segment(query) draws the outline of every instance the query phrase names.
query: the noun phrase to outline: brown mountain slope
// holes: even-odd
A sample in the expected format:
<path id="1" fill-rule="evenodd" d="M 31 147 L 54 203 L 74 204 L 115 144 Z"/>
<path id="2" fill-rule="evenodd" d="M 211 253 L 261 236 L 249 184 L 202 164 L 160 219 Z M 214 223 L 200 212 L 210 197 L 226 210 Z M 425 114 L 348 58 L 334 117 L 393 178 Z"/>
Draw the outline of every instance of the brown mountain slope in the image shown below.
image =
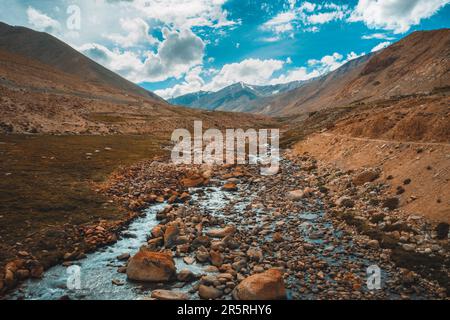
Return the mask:
<path id="1" fill-rule="evenodd" d="M 340 68 L 297 89 L 276 96 L 253 108 L 253 112 L 275 115 L 287 115 L 308 112 L 328 108 L 344 106 L 358 102 L 366 102 L 391 98 L 390 97 L 428 92 L 450 85 L 450 29 L 443 29 L 439 30 L 415 32 L 398 42 L 379 52 L 362 57 L 349 62 Z"/>
<path id="2" fill-rule="evenodd" d="M 248 114 L 244 115 L 222 113 L 214 114 L 204 111 L 172 106 L 145 90 L 129 82 L 78 53 L 63 43 L 47 34 L 35 32 L 24 28 L 13 28 L 0 25 L 0 132 L 15 133 L 32 133 L 107 134 L 121 133 L 125 134 L 160 133 L 166 135 L 176 128 L 190 128 L 195 119 L 203 119 L 205 126 L 225 127 L 234 126 L 240 127 L 257 126 L 259 121 L 267 118 Z M 11 33 L 4 32 L 7 28 Z M 51 49 L 56 47 L 56 53 Z"/>
<path id="3" fill-rule="evenodd" d="M 163 99 L 114 73 L 83 55 L 65 43 L 50 35 L 43 32 L 39 32 L 23 27 L 14 27 L 0 22 L 0 48 L 10 53 L 19 55 L 32 60 L 36 60 L 42 63 L 58 70 L 78 77 L 94 85 L 108 86 L 120 91 L 124 94 L 132 94 L 156 101 L 163 102 Z"/>

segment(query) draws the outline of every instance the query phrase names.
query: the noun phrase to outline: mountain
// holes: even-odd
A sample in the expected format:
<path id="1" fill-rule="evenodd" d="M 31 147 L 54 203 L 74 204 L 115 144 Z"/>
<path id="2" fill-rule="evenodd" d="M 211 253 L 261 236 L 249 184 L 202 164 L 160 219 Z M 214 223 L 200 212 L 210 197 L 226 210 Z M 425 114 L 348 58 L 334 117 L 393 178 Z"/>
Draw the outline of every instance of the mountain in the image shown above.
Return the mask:
<path id="1" fill-rule="evenodd" d="M 159 134 L 166 136 L 176 128 L 190 128 L 195 120 L 202 119 L 205 127 L 212 126 L 220 128 L 242 123 L 242 127 L 249 126 L 254 127 L 259 120 L 266 117 L 256 117 L 250 114 L 242 115 L 218 113 L 173 106 L 154 94 L 126 80 L 96 63 L 50 35 L 21 27 L 13 27 L 0 23 L 0 132 L 9 133 L 78 134 Z"/>
<path id="2" fill-rule="evenodd" d="M 264 86 L 246 84 L 242 82 L 236 83 L 222 89 L 216 92 L 211 92 L 201 91 L 188 94 L 167 100 L 172 104 L 196 108 L 211 110 L 231 111 L 238 112 L 249 112 L 248 106 L 256 104 L 263 99 L 267 97 L 294 89 L 299 87 L 305 83 L 301 81 L 296 81 L 285 84 L 270 85 Z"/>
<path id="3" fill-rule="evenodd" d="M 148 91 L 129 81 L 109 70 L 80 53 L 67 44 L 48 34 L 43 32 L 39 32 L 23 27 L 16 27 L 0 22 L 0 50 L 7 51 L 12 54 L 16 54 L 29 59 L 38 61 L 62 72 L 76 76 L 84 81 L 97 85 L 115 88 L 125 94 L 129 94 L 160 102 L 165 101 L 153 93 Z"/>
<path id="4" fill-rule="evenodd" d="M 282 116 L 303 113 L 328 108 L 339 107 L 357 103 L 362 103 L 393 98 L 391 97 L 431 92 L 446 87 L 450 86 L 450 29 L 441 29 L 439 30 L 414 32 L 405 38 L 381 51 L 358 58 L 347 63 L 333 72 L 311 81 L 296 89 L 270 97 L 248 107 L 253 112 L 271 115 Z"/>

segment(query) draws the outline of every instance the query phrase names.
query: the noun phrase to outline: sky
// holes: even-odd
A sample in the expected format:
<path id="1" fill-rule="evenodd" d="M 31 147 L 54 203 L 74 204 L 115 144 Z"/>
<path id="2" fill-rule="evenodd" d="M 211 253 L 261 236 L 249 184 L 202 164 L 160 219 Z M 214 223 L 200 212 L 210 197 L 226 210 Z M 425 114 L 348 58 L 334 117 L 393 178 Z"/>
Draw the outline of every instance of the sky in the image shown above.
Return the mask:
<path id="1" fill-rule="evenodd" d="M 48 32 L 104 66 L 166 99 L 197 91 L 216 91 L 237 82 L 243 82 L 254 85 L 278 84 L 298 80 L 307 80 L 334 70 L 351 59 L 382 49 L 415 31 L 450 27 L 450 0 L 361 0 L 343 1 L 337 0 L 317 1 L 279 0 L 156 0 L 0 0 L 0 21 L 13 25 L 25 26 L 40 31 Z"/>

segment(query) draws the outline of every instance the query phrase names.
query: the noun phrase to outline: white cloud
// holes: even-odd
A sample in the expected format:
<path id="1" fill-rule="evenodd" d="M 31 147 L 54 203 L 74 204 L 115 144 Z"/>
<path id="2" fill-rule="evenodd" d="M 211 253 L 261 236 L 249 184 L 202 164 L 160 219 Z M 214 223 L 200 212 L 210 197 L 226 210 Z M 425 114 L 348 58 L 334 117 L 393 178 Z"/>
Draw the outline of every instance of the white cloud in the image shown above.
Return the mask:
<path id="1" fill-rule="evenodd" d="M 313 25 L 325 24 L 337 20 L 342 20 L 349 14 L 348 5 L 340 5 L 330 2 L 322 4 L 317 4 L 305 1 L 296 7 L 296 2 L 292 2 L 286 10 L 279 13 L 269 20 L 264 23 L 261 27 L 262 30 L 269 31 L 279 35 L 288 33 L 292 37 L 292 32 L 300 27 L 303 32 L 316 32 L 320 29 Z"/>
<path id="2" fill-rule="evenodd" d="M 309 23 L 314 24 L 323 24 L 328 23 L 335 20 L 339 20 L 343 19 L 345 14 L 343 11 L 339 10 L 338 11 L 326 12 L 311 15 L 307 17 Z"/>
<path id="3" fill-rule="evenodd" d="M 165 98 L 170 98 L 199 91 L 217 91 L 225 87 L 238 82 L 242 82 L 254 85 L 262 85 L 288 83 L 294 81 L 305 81 L 320 76 L 337 69 L 344 64 L 363 55 L 351 52 L 345 56 L 338 53 L 327 55 L 318 60 L 312 59 L 308 61 L 308 66 L 293 68 L 277 76 L 274 76 L 275 72 L 280 71 L 284 66 L 293 63 L 289 56 L 285 61 L 270 59 L 266 60 L 254 59 L 247 59 L 240 62 L 224 65 L 220 71 L 213 69 L 213 72 L 208 72 L 198 67 L 192 69 L 187 75 L 182 83 L 166 89 L 156 91 L 157 94 Z M 200 74 L 214 75 L 209 83 L 205 83 Z"/>
<path id="4" fill-rule="evenodd" d="M 192 67 L 202 63 L 204 54 L 205 43 L 196 35 L 190 30 L 170 31 L 165 27 L 163 30 L 164 39 L 158 47 L 157 53 L 149 53 L 145 62 L 145 70 L 143 70 L 144 75 L 142 81 L 162 81 L 172 77 L 179 78 L 185 73 L 189 71 Z"/>
<path id="5" fill-rule="evenodd" d="M 299 10 L 307 12 L 313 12 L 316 8 L 317 5 L 314 3 L 308 2 L 306 1 L 302 3 L 299 9 Z"/>
<path id="6" fill-rule="evenodd" d="M 380 43 L 374 47 L 371 51 L 371 52 L 375 52 L 383 49 L 387 47 L 392 43 L 388 41 L 386 42 L 384 42 Z"/>
<path id="7" fill-rule="evenodd" d="M 160 96 L 167 99 L 183 95 L 194 92 L 200 91 L 204 85 L 204 81 L 201 76 L 202 68 L 199 66 L 193 68 L 187 73 L 183 82 L 172 87 L 161 90 L 156 90 L 155 93 Z"/>
<path id="8" fill-rule="evenodd" d="M 26 14 L 27 12 L 28 23 L 33 27 L 39 31 L 43 31 L 53 33 L 59 33 L 61 26 L 59 22 L 53 19 L 47 15 L 41 12 L 30 6 L 31 7 L 28 7 Z"/>
<path id="9" fill-rule="evenodd" d="M 137 80 L 136 76 L 139 70 L 143 70 L 144 65 L 137 55 L 131 51 L 127 51 L 121 52 L 118 50 L 111 50 L 104 46 L 99 44 L 94 43 L 84 44 L 76 49 L 102 65 L 111 70 L 112 70 L 133 81 Z"/>
<path id="10" fill-rule="evenodd" d="M 450 2 L 450 0 L 360 0 L 351 15 L 348 21 L 355 22 L 359 21 L 366 24 L 369 28 L 389 30 L 397 34 L 407 32 L 413 26 L 419 24 L 422 19 L 428 18 L 435 14 L 438 10 Z"/>
<path id="11" fill-rule="evenodd" d="M 237 82 L 243 82 L 256 85 L 268 83 L 274 72 L 281 69 L 284 65 L 284 61 L 272 59 L 263 60 L 257 59 L 247 59 L 238 63 L 226 64 L 222 68 L 209 84 L 205 86 L 205 90 L 212 91 L 216 91 Z"/>
<path id="12" fill-rule="evenodd" d="M 376 39 L 381 40 L 393 40 L 396 38 L 392 37 L 391 37 L 384 33 L 372 33 L 374 34 L 364 35 L 361 38 L 361 39 L 366 40 Z"/>
<path id="13" fill-rule="evenodd" d="M 267 30 L 271 30 L 276 33 L 282 33 L 290 31 L 294 28 L 291 22 L 295 20 L 297 15 L 293 12 L 283 12 L 278 14 L 274 17 L 262 25 L 262 29 Z"/>
<path id="14" fill-rule="evenodd" d="M 272 37 L 263 37 L 259 39 L 260 41 L 265 42 L 275 42 L 280 40 L 281 38 L 278 36 L 274 36 Z"/>
<path id="15" fill-rule="evenodd" d="M 109 34 L 104 35 L 104 37 L 111 40 L 120 46 L 126 48 L 135 46 L 139 44 L 155 44 L 159 41 L 153 37 L 149 33 L 149 26 L 144 20 L 140 18 L 128 19 L 121 18 L 119 21 L 121 28 L 127 33 L 124 35 L 115 33 Z"/>
<path id="16" fill-rule="evenodd" d="M 301 67 L 290 70 L 286 73 L 279 76 L 279 77 L 275 78 L 270 81 L 270 84 L 279 84 L 286 83 L 294 81 L 303 81 L 311 79 L 316 77 L 320 75 L 320 72 L 317 70 L 308 71 L 306 67 Z"/>
<path id="17" fill-rule="evenodd" d="M 88 44 L 78 47 L 79 50 L 101 64 L 134 82 L 147 82 L 162 81 L 173 77 L 179 79 L 193 67 L 202 63 L 204 52 L 204 42 L 190 30 L 173 31 L 163 28 L 164 41 L 160 42 L 156 52 L 148 52 L 144 59 L 140 58 L 137 54 L 132 51 L 118 50 L 110 50 L 104 46 L 97 44 Z"/>
<path id="18" fill-rule="evenodd" d="M 172 25 L 177 28 L 191 28 L 195 26 L 208 26 L 217 28 L 234 25 L 239 22 L 229 20 L 227 11 L 222 9 L 222 7 L 226 0 L 162 0 L 135 0 L 130 2 L 133 7 L 144 14 L 146 18 L 158 20 L 168 25 Z"/>
<path id="19" fill-rule="evenodd" d="M 308 66 L 315 68 L 320 74 L 324 74 L 333 71 L 337 69 L 349 61 L 358 58 L 366 53 L 359 54 L 359 55 L 354 52 L 351 52 L 345 56 L 336 52 L 331 55 L 327 55 L 323 57 L 319 60 L 313 59 L 308 60 Z"/>

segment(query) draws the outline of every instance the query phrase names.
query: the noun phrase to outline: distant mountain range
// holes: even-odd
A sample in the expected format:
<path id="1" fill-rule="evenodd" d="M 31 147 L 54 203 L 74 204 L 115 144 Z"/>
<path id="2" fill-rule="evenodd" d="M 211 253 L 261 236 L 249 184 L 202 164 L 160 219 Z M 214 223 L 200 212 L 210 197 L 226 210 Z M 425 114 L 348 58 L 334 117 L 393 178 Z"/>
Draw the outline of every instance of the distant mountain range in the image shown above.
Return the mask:
<path id="1" fill-rule="evenodd" d="M 282 116 L 303 113 L 328 108 L 339 107 L 357 103 L 386 99 L 397 96 L 429 92 L 450 86 L 450 29 L 415 32 L 381 51 L 369 54 L 350 61 L 333 72 L 305 82 L 295 82 L 283 85 L 271 86 L 255 86 L 239 83 L 225 88 L 217 92 L 201 92 L 189 94 L 168 101 L 174 104 L 211 110 L 242 111 L 277 116 Z"/>
<path id="2" fill-rule="evenodd" d="M 308 81 L 295 81 L 289 83 L 283 84 L 260 86 L 262 85 L 252 85 L 241 82 L 230 85 L 216 92 L 211 92 L 201 91 L 184 95 L 168 100 L 171 104 L 209 110 L 226 111 L 243 112 L 252 111 L 247 108 L 265 98 L 269 97 L 298 88 Z"/>

